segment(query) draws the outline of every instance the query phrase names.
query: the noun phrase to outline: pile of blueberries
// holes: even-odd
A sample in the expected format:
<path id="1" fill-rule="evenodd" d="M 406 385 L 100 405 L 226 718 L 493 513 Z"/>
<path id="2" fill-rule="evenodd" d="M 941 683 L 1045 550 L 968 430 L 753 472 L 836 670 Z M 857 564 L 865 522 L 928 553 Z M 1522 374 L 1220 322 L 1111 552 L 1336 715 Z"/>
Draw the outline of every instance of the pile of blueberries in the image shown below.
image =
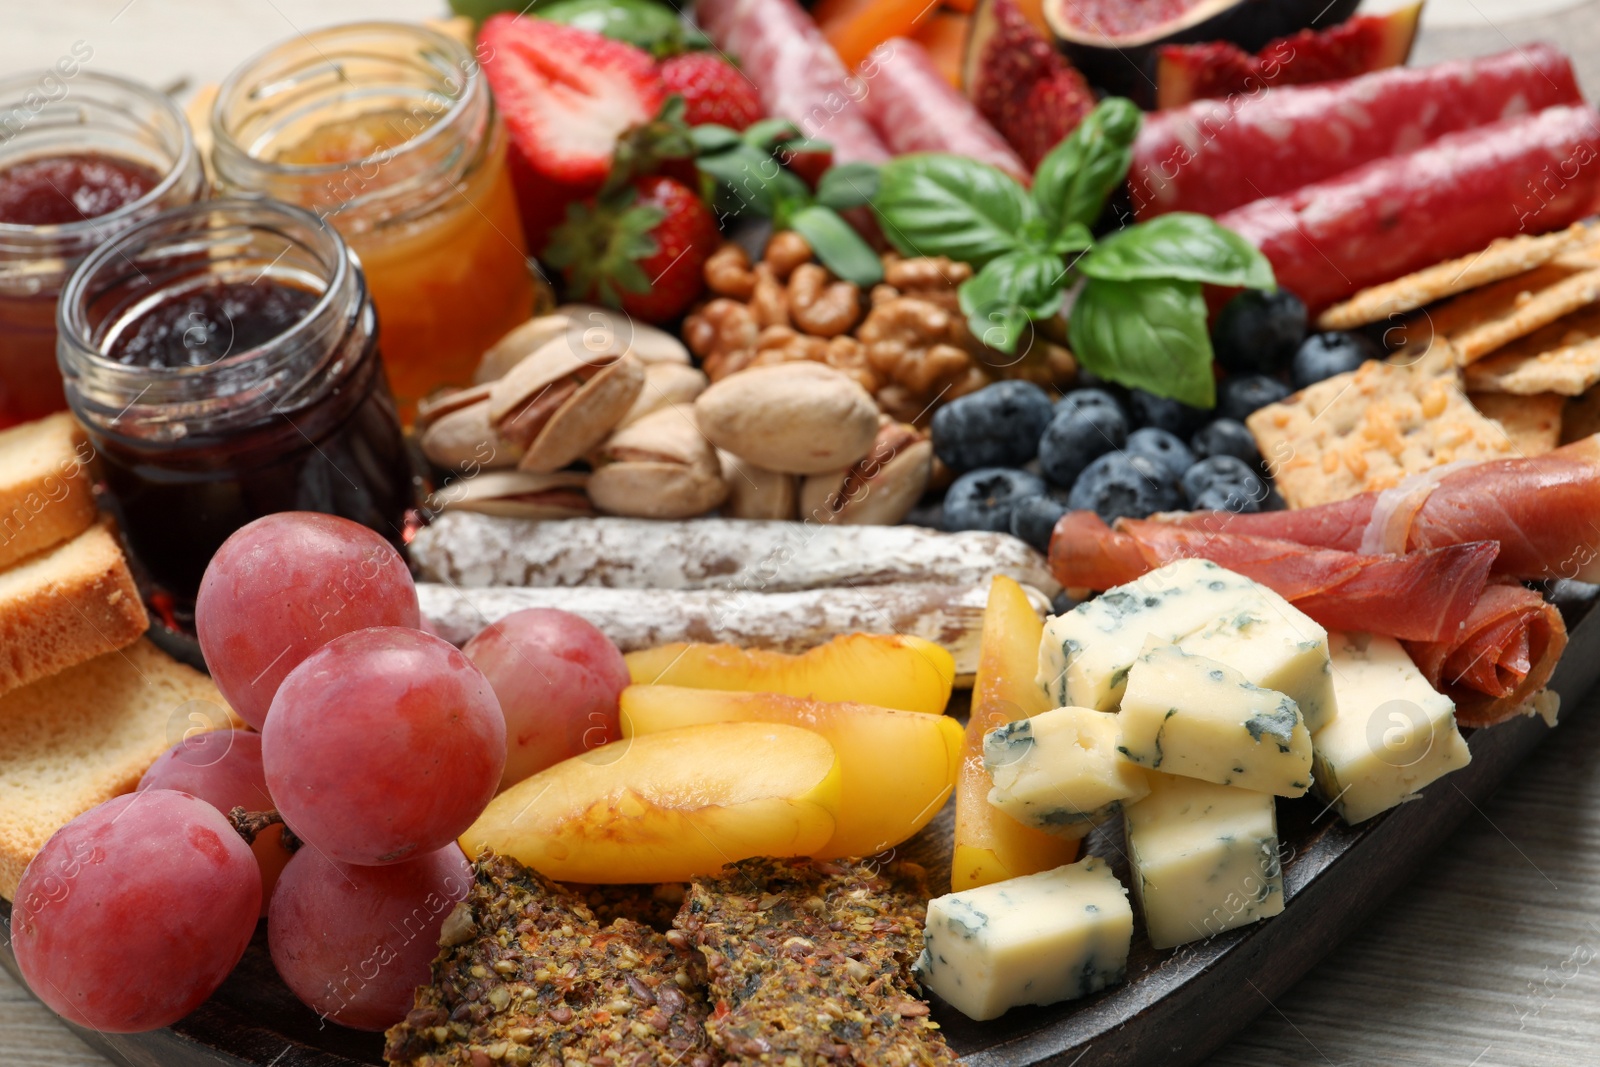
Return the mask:
<path id="1" fill-rule="evenodd" d="M 1380 353 L 1360 335 L 1338 332 L 1307 335 L 1306 308 L 1291 292 L 1243 291 L 1220 310 L 1212 332 L 1213 351 L 1222 371 L 1215 411 L 1206 411 L 1148 393 L 1090 380 L 1053 403 L 1042 388 L 1024 381 L 1002 381 L 949 403 L 936 413 L 931 426 L 934 452 L 957 476 L 943 502 L 943 528 L 1008 531 L 1045 552 L 1054 523 L 1068 510 L 1091 510 L 1107 521 L 1181 509 L 1251 512 L 1283 506 L 1244 420 L 1253 412 L 1311 384 L 1351 370 Z"/>

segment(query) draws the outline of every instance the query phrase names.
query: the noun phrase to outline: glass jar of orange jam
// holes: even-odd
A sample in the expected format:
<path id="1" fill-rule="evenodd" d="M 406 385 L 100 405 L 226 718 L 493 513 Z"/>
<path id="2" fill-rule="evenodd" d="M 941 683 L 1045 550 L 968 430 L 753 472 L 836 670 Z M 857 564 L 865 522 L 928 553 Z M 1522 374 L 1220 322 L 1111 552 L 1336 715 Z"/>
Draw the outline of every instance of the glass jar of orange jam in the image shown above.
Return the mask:
<path id="1" fill-rule="evenodd" d="M 167 208 L 192 202 L 204 192 L 204 172 L 184 115 L 163 94 L 124 79 L 85 71 L 76 58 L 64 57 L 53 69 L 0 78 L 0 428 L 39 417 L 67 406 L 56 358 L 56 305 L 71 270 L 91 251 L 133 225 Z"/>
<path id="2" fill-rule="evenodd" d="M 227 191 L 262 194 L 307 208 L 334 225 L 362 260 L 381 324 L 389 380 L 407 417 L 417 401 L 444 385 L 467 385 L 483 351 L 534 312 L 536 289 L 506 164 L 506 134 L 482 73 L 466 45 L 422 26 L 371 22 L 311 31 L 270 49 L 240 67 L 223 83 L 212 113 L 213 169 L 218 186 Z"/>

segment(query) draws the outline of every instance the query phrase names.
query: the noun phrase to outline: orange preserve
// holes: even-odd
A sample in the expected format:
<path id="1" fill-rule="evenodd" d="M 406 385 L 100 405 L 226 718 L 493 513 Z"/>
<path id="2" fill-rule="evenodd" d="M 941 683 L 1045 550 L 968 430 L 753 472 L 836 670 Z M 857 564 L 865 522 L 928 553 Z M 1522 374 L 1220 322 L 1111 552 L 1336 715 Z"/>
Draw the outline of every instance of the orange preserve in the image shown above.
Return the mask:
<path id="1" fill-rule="evenodd" d="M 222 86 L 212 114 L 213 170 L 223 190 L 263 194 L 306 207 L 337 228 L 362 262 L 378 316 L 384 361 L 393 390 L 407 418 L 417 401 L 442 386 L 468 384 L 482 352 L 534 311 L 536 290 L 506 165 L 506 135 L 481 73 L 466 45 L 421 26 L 373 22 L 314 31 L 268 50 L 234 72 Z"/>

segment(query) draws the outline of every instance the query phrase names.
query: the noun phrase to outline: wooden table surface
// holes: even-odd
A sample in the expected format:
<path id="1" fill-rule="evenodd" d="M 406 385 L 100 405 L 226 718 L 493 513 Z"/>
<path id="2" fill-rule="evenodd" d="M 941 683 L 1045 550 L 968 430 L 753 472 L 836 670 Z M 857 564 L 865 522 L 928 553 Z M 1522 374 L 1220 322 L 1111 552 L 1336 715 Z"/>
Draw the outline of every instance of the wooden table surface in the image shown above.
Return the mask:
<path id="1" fill-rule="evenodd" d="M 1407 1067 L 1551 1067 L 1600 1062 L 1600 709 L 1598 692 L 1528 760 L 1507 785 L 1436 854 L 1422 875 L 1380 910 L 1363 931 L 1327 958 L 1287 995 L 1272 1003 L 1209 1063 L 1214 1067 Z M 417 17 L 439 11 L 438 0 L 212 0 L 191 7 L 180 0 L 73 0 L 72 5 L 7 2 L 0 34 L 0 73 L 50 64 L 77 39 L 94 46 L 97 68 L 132 73 L 163 84 L 183 76 L 194 83 L 217 79 L 246 54 L 299 28 L 363 17 Z M 1515 21 L 1508 14 L 1559 7 L 1564 0 L 1431 0 L 1414 61 L 1493 52 L 1535 39 L 1552 40 L 1572 54 L 1589 98 L 1600 99 L 1600 1 Z M 105 1067 L 105 1062 L 61 1027 L 53 1016 L 0 971 L 0 1067 Z"/>

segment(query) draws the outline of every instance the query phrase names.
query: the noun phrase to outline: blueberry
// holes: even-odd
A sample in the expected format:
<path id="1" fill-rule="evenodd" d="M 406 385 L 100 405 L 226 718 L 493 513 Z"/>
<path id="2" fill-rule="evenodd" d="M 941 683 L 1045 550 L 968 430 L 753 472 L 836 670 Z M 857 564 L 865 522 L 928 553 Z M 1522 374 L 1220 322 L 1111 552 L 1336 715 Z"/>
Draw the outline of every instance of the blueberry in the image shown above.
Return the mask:
<path id="1" fill-rule="evenodd" d="M 1123 406 L 1110 391 L 1100 388 L 1082 388 L 1066 393 L 1055 405 L 1054 412 L 1057 417 L 1065 412 L 1081 410 L 1091 407 L 1100 407 L 1110 409 L 1126 417 L 1126 412 Z"/>
<path id="2" fill-rule="evenodd" d="M 1183 493 L 1197 510 L 1257 511 L 1269 491 L 1260 475 L 1245 461 L 1230 455 L 1213 455 L 1194 464 L 1180 479 Z"/>
<path id="3" fill-rule="evenodd" d="M 1205 422 L 1209 414 L 1203 409 L 1192 407 L 1172 399 L 1156 396 L 1141 390 L 1133 390 L 1130 397 L 1130 405 L 1134 424 L 1141 427 L 1149 426 L 1166 430 L 1181 439 L 1187 438 Z"/>
<path id="4" fill-rule="evenodd" d="M 1278 372 L 1289 362 L 1306 336 L 1307 316 L 1305 304 L 1293 294 L 1281 289 L 1274 292 L 1247 290 L 1232 298 L 1218 314 L 1212 334 L 1213 348 L 1217 362 L 1227 371 L 1238 374 Z"/>
<path id="5" fill-rule="evenodd" d="M 1219 388 L 1218 415 L 1243 422 L 1252 413 L 1260 408 L 1281 400 L 1290 395 L 1291 390 L 1279 380 L 1262 375 L 1244 375 L 1224 379 Z"/>
<path id="6" fill-rule="evenodd" d="M 1311 336 L 1300 346 L 1293 357 L 1291 377 L 1295 389 L 1302 389 L 1312 384 L 1356 369 L 1366 360 L 1375 356 L 1364 339 L 1354 334 L 1343 332 L 1330 332 Z"/>
<path id="7" fill-rule="evenodd" d="M 1130 433 L 1125 450 L 1132 455 L 1141 455 L 1169 469 L 1175 477 L 1179 477 L 1195 462 L 1195 456 L 1182 441 L 1167 431 L 1153 427 L 1145 427 Z"/>
<path id="8" fill-rule="evenodd" d="M 1064 589 L 1052 598 L 1050 612 L 1054 615 L 1062 615 L 1072 610 L 1079 602 L 1070 596 Z"/>
<path id="9" fill-rule="evenodd" d="M 951 469 L 958 472 L 987 467 L 1021 466 L 1035 458 L 1039 438 L 1052 417 L 1053 409 L 1049 396 L 1038 386 L 1028 381 L 1001 381 L 951 401 L 934 414 L 931 426 L 934 451 Z"/>
<path id="10" fill-rule="evenodd" d="M 1075 407 L 1059 409 L 1039 440 L 1038 453 L 1040 468 L 1046 479 L 1060 487 L 1070 487 L 1088 464 L 1097 457 L 1125 445 L 1128 434 L 1127 422 L 1120 409 L 1091 401 Z"/>
<path id="11" fill-rule="evenodd" d="M 1009 532 L 1012 512 L 1017 502 L 1027 497 L 1043 495 L 1047 491 L 1044 482 L 1034 474 L 1011 469 L 987 468 L 963 473 L 948 489 L 944 503 L 944 524 L 947 531 L 976 529 L 1003 532 Z"/>
<path id="12" fill-rule="evenodd" d="M 1015 505 L 1010 518 L 1010 533 L 1042 552 L 1048 552 L 1050 537 L 1056 523 L 1067 510 L 1066 505 L 1047 494 L 1022 498 Z"/>
<path id="13" fill-rule="evenodd" d="M 1253 467 L 1262 461 L 1253 435 L 1241 421 L 1229 418 L 1220 418 L 1208 424 L 1196 433 L 1191 441 L 1191 446 L 1196 457 L 1202 459 L 1216 455 L 1230 455 L 1240 459 Z"/>
<path id="14" fill-rule="evenodd" d="M 1108 523 L 1122 517 L 1145 517 L 1155 512 L 1171 510 L 1181 506 L 1182 500 L 1176 480 L 1167 468 L 1142 456 L 1113 451 L 1096 459 L 1082 472 L 1069 493 L 1068 506 L 1075 510 L 1091 510 Z"/>

